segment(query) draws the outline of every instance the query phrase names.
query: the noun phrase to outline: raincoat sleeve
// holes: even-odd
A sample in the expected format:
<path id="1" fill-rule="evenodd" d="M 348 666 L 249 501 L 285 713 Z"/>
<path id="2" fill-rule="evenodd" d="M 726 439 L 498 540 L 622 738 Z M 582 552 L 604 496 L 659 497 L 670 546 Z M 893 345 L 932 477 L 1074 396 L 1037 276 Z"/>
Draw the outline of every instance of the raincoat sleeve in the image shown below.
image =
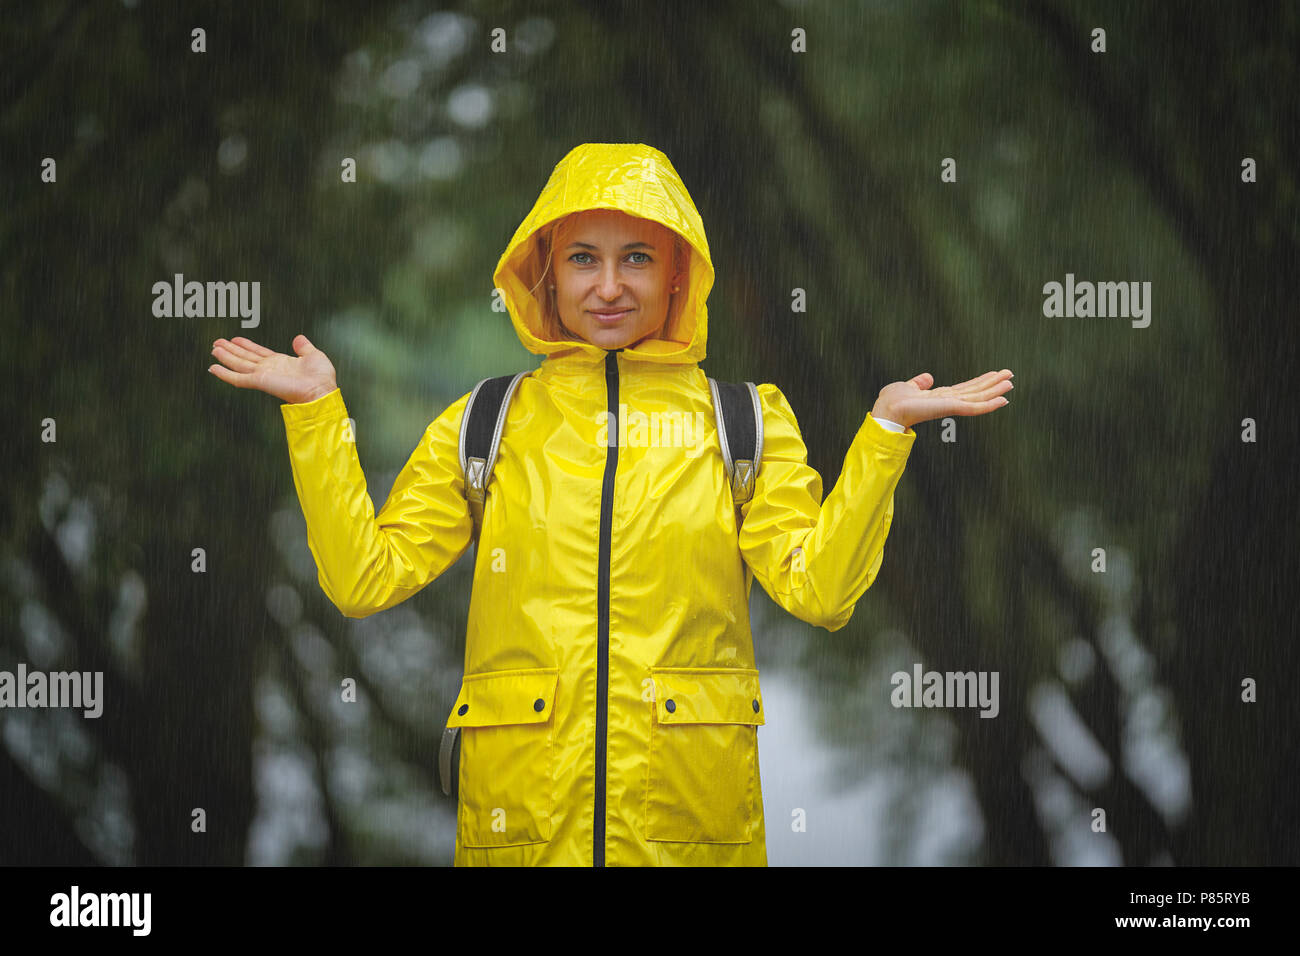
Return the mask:
<path id="1" fill-rule="evenodd" d="M 793 411 L 778 388 L 766 384 L 758 386 L 764 417 L 764 439 L 761 465 L 752 499 L 742 507 L 743 524 L 738 538 L 743 558 L 772 599 L 797 618 L 836 632 L 850 620 L 857 601 L 873 582 L 882 564 L 884 544 L 893 518 L 893 492 L 901 476 L 917 433 L 909 427 L 900 432 L 889 431 L 868 414 L 851 444 L 836 485 L 823 503 L 821 475 L 807 464 L 807 452 Z"/>
<path id="2" fill-rule="evenodd" d="M 319 582 L 325 594 L 346 618 L 362 618 L 395 605 L 416 593 L 455 562 L 471 543 L 473 523 L 463 492 L 463 476 L 459 461 L 459 427 L 468 393 L 450 406 L 429 425 L 422 439 L 399 474 L 381 511 L 375 516 L 340 389 L 336 389 L 312 402 L 281 405 L 295 485 L 306 522 L 308 543 L 317 564 Z"/>

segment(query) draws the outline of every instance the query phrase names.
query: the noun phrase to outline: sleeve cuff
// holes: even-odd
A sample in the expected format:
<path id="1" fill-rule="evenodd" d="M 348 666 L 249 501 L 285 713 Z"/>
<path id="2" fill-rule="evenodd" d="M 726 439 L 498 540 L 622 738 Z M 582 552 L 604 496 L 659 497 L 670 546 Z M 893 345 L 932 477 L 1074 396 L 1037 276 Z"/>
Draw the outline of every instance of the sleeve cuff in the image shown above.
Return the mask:
<path id="1" fill-rule="evenodd" d="M 887 420 L 878 419 L 869 412 L 859 431 L 859 435 L 883 453 L 907 457 L 916 438 L 916 432 L 910 427 L 898 426 L 898 423 L 888 422 L 902 430 L 896 431 L 884 424 Z"/>
<path id="2" fill-rule="evenodd" d="M 286 426 L 308 423 L 317 420 L 336 416 L 346 418 L 347 411 L 341 395 L 341 390 L 337 387 L 314 401 L 302 403 L 283 403 L 280 407 Z"/>

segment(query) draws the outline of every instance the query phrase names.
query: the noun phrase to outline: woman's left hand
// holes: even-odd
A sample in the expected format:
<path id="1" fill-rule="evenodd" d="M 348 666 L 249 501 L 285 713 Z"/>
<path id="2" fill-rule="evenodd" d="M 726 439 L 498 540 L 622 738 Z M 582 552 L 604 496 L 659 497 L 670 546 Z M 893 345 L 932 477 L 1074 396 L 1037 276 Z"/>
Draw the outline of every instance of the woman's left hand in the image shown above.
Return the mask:
<path id="1" fill-rule="evenodd" d="M 874 417 L 886 419 L 907 427 L 919 423 L 952 415 L 969 416 L 985 414 L 1009 404 L 1009 400 L 1002 396 L 1014 387 L 1010 381 L 1014 373 L 1007 369 L 995 372 L 991 371 L 961 384 L 934 388 L 934 378 L 930 373 L 924 372 L 907 381 L 894 382 L 881 389 L 871 413 Z"/>

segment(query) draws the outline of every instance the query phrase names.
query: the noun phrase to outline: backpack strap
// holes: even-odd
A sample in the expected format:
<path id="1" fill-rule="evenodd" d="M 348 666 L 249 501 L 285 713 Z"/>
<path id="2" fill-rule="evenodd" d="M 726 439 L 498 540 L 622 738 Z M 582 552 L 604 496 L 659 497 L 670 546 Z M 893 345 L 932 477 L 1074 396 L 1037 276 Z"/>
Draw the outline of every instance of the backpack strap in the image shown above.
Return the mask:
<path id="1" fill-rule="evenodd" d="M 761 401 L 753 382 L 727 383 L 708 378 L 718 424 L 720 446 L 734 501 L 737 506 L 746 503 L 752 498 L 761 464 L 763 440 L 763 421 Z"/>
<path id="2" fill-rule="evenodd" d="M 530 373 L 526 371 L 515 374 L 484 379 L 475 386 L 463 411 L 459 440 L 459 458 L 465 481 L 464 492 L 473 517 L 475 541 L 480 531 L 488 486 L 498 454 L 509 406 L 521 380 Z M 456 796 L 459 758 L 459 727 L 444 727 L 438 755 L 438 773 L 442 792 L 449 796 Z"/>
<path id="3" fill-rule="evenodd" d="M 462 416 L 459 446 L 460 462 L 465 479 L 465 493 L 473 518 L 476 538 L 481 524 L 487 489 L 497 457 L 510 402 L 521 379 L 531 373 L 525 372 L 485 379 L 476 385 L 469 398 Z"/>

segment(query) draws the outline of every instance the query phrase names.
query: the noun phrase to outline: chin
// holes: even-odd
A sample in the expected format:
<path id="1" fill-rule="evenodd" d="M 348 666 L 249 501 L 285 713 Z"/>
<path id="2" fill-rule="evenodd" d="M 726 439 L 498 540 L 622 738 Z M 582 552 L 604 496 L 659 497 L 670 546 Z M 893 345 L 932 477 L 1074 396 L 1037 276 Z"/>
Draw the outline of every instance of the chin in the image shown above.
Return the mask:
<path id="1" fill-rule="evenodd" d="M 655 328 L 639 329 L 621 325 L 610 328 L 601 327 L 593 323 L 589 327 L 574 330 L 585 341 L 603 349 L 610 350 L 629 347 L 656 332 Z"/>
<path id="2" fill-rule="evenodd" d="M 607 350 L 623 348 L 631 344 L 636 340 L 626 330 L 616 329 L 593 329 L 587 337 L 587 341 Z"/>

